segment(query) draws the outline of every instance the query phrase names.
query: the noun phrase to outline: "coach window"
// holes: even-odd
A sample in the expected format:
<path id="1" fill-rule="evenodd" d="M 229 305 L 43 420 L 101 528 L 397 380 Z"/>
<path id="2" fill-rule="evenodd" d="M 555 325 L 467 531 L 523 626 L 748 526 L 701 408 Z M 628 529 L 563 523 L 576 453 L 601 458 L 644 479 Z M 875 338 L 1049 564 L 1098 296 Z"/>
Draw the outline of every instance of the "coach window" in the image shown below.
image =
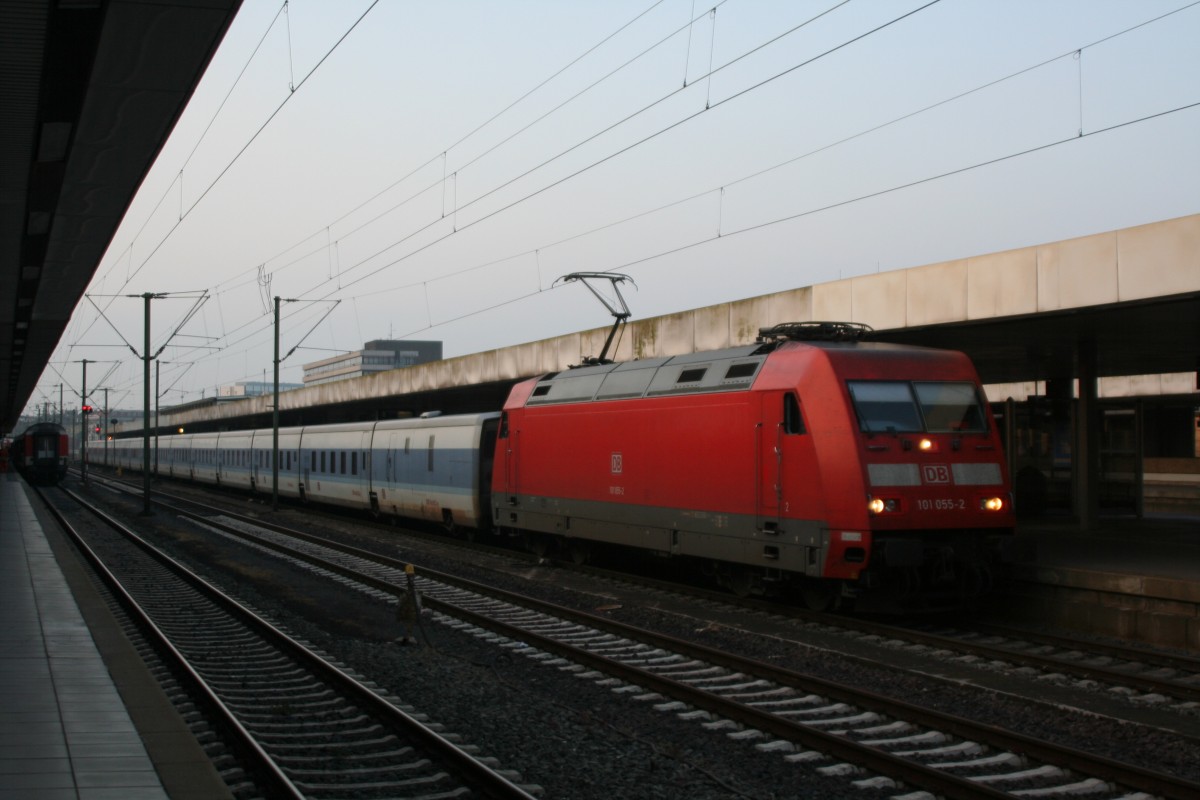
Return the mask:
<path id="1" fill-rule="evenodd" d="M 320 472 L 325 474 L 326 468 L 326 452 L 321 450 L 320 457 Z"/>
<path id="2" fill-rule="evenodd" d="M 331 450 L 329 453 L 329 472 L 332 476 L 332 474 L 337 474 L 337 455 L 336 451 Z"/>
<path id="3" fill-rule="evenodd" d="M 317 451 L 310 451 L 311 461 L 310 471 L 317 471 Z"/>
<path id="4" fill-rule="evenodd" d="M 430 434 L 428 444 L 428 458 L 427 471 L 433 472 L 434 468 L 434 448 L 435 436 Z"/>
<path id="5" fill-rule="evenodd" d="M 351 452 L 351 475 L 358 475 L 358 466 L 357 451 Z"/>
<path id="6" fill-rule="evenodd" d="M 340 454 L 340 474 L 346 474 L 346 452 L 341 450 Z"/>
<path id="7" fill-rule="evenodd" d="M 783 411 L 783 415 L 784 433 L 791 435 L 803 434 L 806 432 L 797 397 L 794 392 L 786 392 L 783 397 L 784 404 Z"/>

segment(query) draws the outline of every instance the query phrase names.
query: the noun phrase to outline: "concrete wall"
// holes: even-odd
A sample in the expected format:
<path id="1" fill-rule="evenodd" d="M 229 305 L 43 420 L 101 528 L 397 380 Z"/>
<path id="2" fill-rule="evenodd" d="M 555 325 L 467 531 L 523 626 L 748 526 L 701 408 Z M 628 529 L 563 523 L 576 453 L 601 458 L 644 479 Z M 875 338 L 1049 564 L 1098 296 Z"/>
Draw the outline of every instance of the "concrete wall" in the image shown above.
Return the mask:
<path id="1" fill-rule="evenodd" d="M 667 356 L 752 343 L 759 328 L 790 321 L 835 320 L 865 323 L 879 330 L 1003 317 L 1200 291 L 1200 214 L 1196 215 L 1022 249 L 830 282 L 629 323 L 611 358 L 618 360 Z M 525 377 L 566 368 L 600 352 L 609 329 L 605 327 L 281 394 L 281 410 Z M 267 396 L 163 418 L 166 425 L 185 425 L 197 419 L 217 420 L 270 411 L 271 398 Z M 1106 379 L 1114 397 L 1129 391 L 1144 395 L 1161 383 L 1159 393 L 1177 391 L 1184 378 L 1154 376 L 1146 379 L 1127 378 L 1123 389 Z M 1024 398 L 1020 384 L 988 393 L 995 399 Z"/>
<path id="2" fill-rule="evenodd" d="M 812 287 L 814 318 L 864 322 L 880 330 L 1038 313 L 1200 291 L 1200 215 L 1194 215 L 1085 237 L 897 271 L 857 277 Z"/>

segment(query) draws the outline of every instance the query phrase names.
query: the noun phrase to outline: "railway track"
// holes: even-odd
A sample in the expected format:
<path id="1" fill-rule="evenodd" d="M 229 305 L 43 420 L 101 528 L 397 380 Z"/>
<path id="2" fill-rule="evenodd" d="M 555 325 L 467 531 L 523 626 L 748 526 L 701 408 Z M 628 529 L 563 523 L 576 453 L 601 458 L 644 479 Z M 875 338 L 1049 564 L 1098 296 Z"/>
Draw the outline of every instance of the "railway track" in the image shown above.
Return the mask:
<path id="1" fill-rule="evenodd" d="M 104 523 L 85 534 L 70 522 L 61 502 L 47 504 L 108 588 L 119 597 L 176 676 L 180 674 L 230 738 L 261 794 L 272 797 L 482 797 L 531 799 L 533 788 L 522 787 L 469 745 L 461 745 L 398 700 L 309 648 L 163 554 L 127 527 L 69 491 L 60 488 L 60 493 Z"/>
<path id="2" fill-rule="evenodd" d="M 420 589 L 436 621 L 488 638 L 495 645 L 594 681 L 632 702 L 651 703 L 659 712 L 676 714 L 682 722 L 728 733 L 730 740 L 812 766 L 824 775 L 843 775 L 860 787 L 883 788 L 902 797 L 1063 797 L 1081 794 L 1099 798 L 1200 797 L 1200 784 L 1063 747 L 834 682 L 822 680 L 590 614 L 421 569 Z M 176 507 L 174 512 L 192 517 L 200 524 L 267 549 L 370 593 L 394 593 L 403 580 L 403 563 L 315 536 L 250 519 L 237 520 L 223 509 L 189 511 Z"/>
<path id="3" fill-rule="evenodd" d="M 892 624 L 866 618 L 814 611 L 751 598 L 738 598 L 727 593 L 564 561 L 554 561 L 555 566 L 621 582 L 640 585 L 755 611 L 779 615 L 804 623 L 812 623 L 850 632 L 865 641 L 884 643 L 892 647 L 925 647 L 937 657 L 977 663 L 991 669 L 1034 670 L 1047 677 L 1059 677 L 1098 684 L 1118 694 L 1150 703 L 1175 703 L 1187 708 L 1200 707 L 1200 658 L 1179 654 L 1169 654 L 1138 647 L 1065 637 L 980 623 L 974 620 L 950 624 Z M 484 544 L 458 542 L 462 546 L 498 553 L 497 548 Z M 425 538 L 447 544 L 446 537 L 429 535 Z M 177 501 L 197 502 L 176 496 Z"/>
<path id="4" fill-rule="evenodd" d="M 609 580 L 630 583 L 728 605 L 848 632 L 860 638 L 901 647 L 922 647 L 940 658 L 970 659 L 993 668 L 1036 670 L 1046 676 L 1064 676 L 1103 685 L 1118 693 L 1153 702 L 1176 702 L 1184 708 L 1200 707 L 1200 658 L 1090 639 L 1080 639 L 968 620 L 935 624 L 923 621 L 895 624 L 841 614 L 818 612 L 751 598 L 737 598 L 725 593 L 568 562 L 555 562 L 561 569 L 576 570 Z"/>

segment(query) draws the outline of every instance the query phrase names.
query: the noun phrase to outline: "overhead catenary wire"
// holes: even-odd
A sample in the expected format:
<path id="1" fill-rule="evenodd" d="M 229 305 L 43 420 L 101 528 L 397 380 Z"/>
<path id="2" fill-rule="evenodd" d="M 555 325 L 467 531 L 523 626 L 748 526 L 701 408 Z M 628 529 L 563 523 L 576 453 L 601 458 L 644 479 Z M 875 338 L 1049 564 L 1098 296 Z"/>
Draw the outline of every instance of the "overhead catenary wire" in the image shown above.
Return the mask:
<path id="1" fill-rule="evenodd" d="M 938 175 L 928 176 L 920 180 L 887 188 L 875 193 L 860 195 L 835 204 L 827 205 L 805 211 L 800 214 L 783 217 L 766 221 L 754 226 L 746 227 L 735 231 L 725 232 L 726 236 L 742 233 L 759 228 L 784 222 L 790 219 L 794 219 L 806 215 L 815 213 L 849 203 L 877 196 L 882 193 L 894 192 L 906 188 L 917 185 L 921 183 L 939 179 L 973 169 L 984 167 L 991 163 L 996 163 L 1003 160 L 1014 158 L 1034 152 L 1038 150 L 1063 144 L 1065 140 L 1048 143 L 1035 148 L 1031 148 L 1018 153 L 1013 153 L 1000 158 L 985 162 L 981 162 L 951 171 L 940 173 Z M 1105 129 L 1092 132 L 1088 135 L 1100 133 L 1105 131 L 1147 120 L 1160 116 L 1185 110 L 1194 106 L 1190 104 L 1163 111 L 1161 114 L 1150 115 L 1138 120 L 1133 120 L 1127 121 L 1118 126 L 1111 126 Z M 627 262 L 623 265 L 612 268 L 614 269 L 624 268 L 629 265 L 640 264 L 662 256 L 665 252 L 677 252 L 678 250 L 673 251 L 665 251 L 661 253 L 652 254 L 643 259 Z M 955 98 L 949 98 L 937 104 L 933 105 L 919 111 L 900 117 L 893 121 L 871 129 L 870 130 L 876 130 L 887 125 L 893 124 L 900 119 L 904 119 L 913 115 L 945 103 L 950 102 Z M 652 210 L 632 217 L 628 217 L 623 221 L 592 229 L 593 231 L 611 227 L 625 221 L 649 214 L 655 212 Z M 420 282 L 427 290 L 430 283 L 434 281 L 441 280 L 450 276 L 446 275 L 433 278 L 428 278 Z M 837 143 L 833 143 L 822 148 L 810 152 L 795 158 L 801 158 L 808 157 L 829 147 L 836 146 Z M 1119 33 L 1098 41 L 1072 52 L 1080 52 L 1085 49 L 1113 37 L 1120 35 Z M 750 175 L 740 178 L 736 181 L 726 183 L 725 186 L 731 186 L 741 181 L 749 180 L 754 175 Z M 509 304 L 507 302 L 490 306 L 486 309 L 480 309 L 479 313 L 484 313 L 500 306 Z M 485 265 L 479 265 L 479 266 L 467 268 L 467 270 L 460 270 L 450 274 L 461 274 L 466 271 L 480 268 Z M 660 209 L 686 202 L 688 198 L 677 201 L 666 206 L 659 206 Z M 489 264 L 499 263 L 505 260 L 509 260 L 515 256 L 510 256 L 503 259 L 497 259 L 489 262 Z M 682 249 L 696 246 L 711 240 L 704 240 L 704 242 L 697 242 L 690 245 L 685 245 Z M 716 189 L 711 189 L 704 193 L 690 196 L 693 199 L 709 192 L 718 191 L 720 187 Z M 586 233 L 576 235 L 559 241 L 567 241 L 588 234 Z M 1180 9 L 1175 9 L 1177 10 L 1163 15 L 1159 18 L 1165 17 L 1172 13 L 1177 13 Z M 855 135 L 855 137 L 865 135 L 870 131 L 865 131 Z M 554 245 L 541 245 L 538 249 L 545 249 Z M 1149 20 L 1135 27 L 1149 24 L 1154 20 Z M 980 91 L 984 87 L 977 87 L 970 92 Z M 350 284 L 346 284 L 347 287 L 358 282 L 358 278 Z M 1025 72 L 1036 67 L 1036 65 L 1021 71 Z M 757 175 L 763 174 L 767 169 L 754 174 Z M 955 97 L 961 97 L 969 93 L 963 93 Z M 852 137 L 848 137 L 840 141 L 848 141 Z M 461 316 L 454 319 L 456 320 L 461 319 L 466 317 Z M 720 102 L 727 102 L 731 97 Z M 1080 129 L 1082 132 L 1082 115 Z M 451 320 L 447 320 L 438 324 L 442 324 Z M 432 324 L 432 315 L 430 315 L 430 321 Z M 1196 4 L 1189 4 L 1186 8 Z M 995 84 L 995 82 L 991 84 L 985 84 L 984 86 Z M 362 278 L 371 277 L 368 275 Z M 771 169 L 778 168 L 773 166 Z M 1049 63 L 1049 61 L 1041 63 Z M 540 272 L 540 264 L 538 268 Z M 749 91 L 749 88 L 744 91 Z M 1061 56 L 1055 58 L 1061 58 Z M 1082 103 L 1082 99 L 1079 101 Z"/>
<path id="2" fill-rule="evenodd" d="M 896 121 L 900 120 L 929 109 L 936 107 L 945 103 L 950 102 L 954 99 L 965 96 L 973 92 L 978 91 L 987 86 L 993 85 L 997 82 L 1008 78 L 1001 78 L 983 85 L 967 92 L 961 93 L 953 98 L 948 98 L 935 104 L 928 106 L 923 109 L 901 117 L 899 117 L 891 122 L 887 123 L 884 123 L 884 125 L 892 124 Z M 681 248 L 677 248 L 671 251 L 665 251 L 662 253 L 657 253 L 647 257 L 646 259 L 642 259 L 628 262 L 627 261 L 625 266 L 635 265 L 643 261 L 650 260 L 660 257 L 668 252 L 675 252 L 687 249 L 697 246 L 705 242 L 695 242 Z M 1046 64 L 1063 57 L 1064 56 L 1058 56 L 1053 59 L 1049 59 L 1045 61 L 1039 63 L 1039 65 L 1034 65 L 1034 67 L 1030 67 L 1012 74 L 1013 75 L 1023 74 L 1023 73 L 1035 68 L 1038 66 Z M 477 313 L 487 313 L 487 312 L 504 305 L 510 304 L 507 301 L 502 303 L 490 305 L 484 309 L 480 309 Z M 471 314 L 467 314 L 465 315 L 461 315 L 450 320 L 442 320 L 437 324 L 446 324 L 452 321 L 457 321 L 473 315 Z M 419 282 L 423 287 L 423 291 L 427 291 L 429 280 L 415 282 L 410 286 L 414 286 Z M 764 225 L 777 224 L 782 221 L 786 221 L 786 219 L 779 220 L 774 220 L 764 224 Z M 433 323 L 432 316 L 431 312 L 428 312 L 428 305 L 427 308 L 427 313 L 429 313 L 429 317 L 430 327 L 433 327 Z M 1118 33 L 1101 40 L 1099 40 L 1094 44 L 1113 38 L 1113 36 L 1120 35 Z M 905 187 L 894 187 L 892 188 L 885 191 L 896 191 L 899 189 Z M 507 260 L 511 259 L 512 256 L 499 260 L 488 263 L 498 263 L 498 261 Z M 815 213 L 821 209 L 816 209 L 805 213 Z M 452 274 L 463 274 L 461 273 L 467 270 L 461 270 Z M 926 180 L 933 180 L 940 176 L 934 176 Z M 874 126 L 876 127 L 869 130 L 875 130 L 884 126 Z M 744 180 L 748 179 L 754 176 L 745 176 L 747 177 L 738 180 Z M 865 199 L 865 198 L 874 195 L 868 195 L 858 199 Z M 1140 27 L 1141 25 L 1148 24 L 1148 22 L 1142 23 L 1138 26 L 1134 27 Z M 864 131 L 863 133 L 857 134 L 855 136 L 863 135 L 866 133 Z M 733 232 L 736 233 L 746 232 L 744 231 L 745 230 Z M 847 140 L 855 137 L 847 137 L 846 141 Z M 763 171 L 760 172 L 755 174 L 762 174 Z M 854 200 L 849 200 L 848 202 L 854 202 Z M 614 267 L 614 269 L 620 268 L 622 267 Z M 695 195 L 692 197 L 699 196 L 700 195 Z M 547 246 L 543 245 L 543 249 Z M 975 165 L 978 166 L 984 166 L 982 165 Z M 575 237 L 568 237 L 571 238 L 577 238 Z M 1015 156 L 1009 156 L 1014 158 Z M 761 225 L 757 227 L 763 227 Z M 474 269 L 473 267 L 468 269 Z M 449 277 L 448 275 L 443 277 Z"/>
<path id="3" fill-rule="evenodd" d="M 345 39 L 349 34 L 375 6 L 379 0 L 375 0 L 342 36 L 317 64 L 304 77 L 299 85 L 294 86 L 288 96 L 255 133 L 251 137 L 208 187 L 186 211 L 181 211 L 180 218 L 168 232 L 166 237 L 161 241 L 131 273 L 128 269 L 122 288 L 128 285 L 141 270 L 154 256 L 165 241 L 177 229 L 178 225 L 199 203 L 204 197 L 221 179 L 248 148 L 254 139 L 258 137 L 296 90 L 311 77 L 330 55 Z M 645 9 L 588 49 L 530 90 L 525 93 L 460 139 L 452 147 L 459 146 L 464 142 L 519 103 L 603 45 L 618 35 L 661 4 L 664 0 L 656 0 Z M 287 6 L 286 2 L 276 14 L 250 58 L 241 73 L 244 73 L 250 62 L 261 47 L 263 41 L 277 22 L 280 13 L 283 13 Z M 130 266 L 132 266 L 132 247 L 137 238 L 135 235 L 134 241 L 121 253 L 128 254 Z M 171 186 L 160 199 L 159 206 L 170 193 Z M 232 86 L 222 103 L 222 108 L 233 90 Z M 364 203 L 341 217 L 338 221 L 366 204 Z M 217 115 L 216 114 L 205 129 L 205 134 L 212 125 Z M 188 157 L 189 162 L 199 145 L 199 141 Z M 149 216 L 139 231 L 144 230 L 149 221 Z M 80 336 L 84 335 L 92 328 L 90 324 Z"/>
<path id="4" fill-rule="evenodd" d="M 128 272 L 120 289 L 126 288 L 158 252 L 195 208 L 222 179 L 278 114 L 299 89 L 320 67 L 377 4 L 379 0 L 374 0 L 371 4 L 304 77 L 299 85 L 294 85 L 284 99 L 200 195 L 185 211 L 182 206 L 182 167 L 176 179 L 180 186 L 181 209 L 178 218 L 132 273 Z M 189 163 L 231 94 L 259 50 L 263 42 L 287 5 L 286 0 L 269 26 L 240 73 L 192 151 L 185 160 L 184 167 Z M 176 182 L 171 183 L 128 246 L 132 263 L 132 247 L 169 194 Z M 79 337 L 86 335 L 91 328 L 90 324 Z"/>
<path id="5" fill-rule="evenodd" d="M 463 225 L 456 225 L 454 230 L 407 254 L 345 284 L 344 289 L 368 278 L 439 243 L 454 234 L 488 220 L 653 140 L 707 113 L 711 108 L 703 108 L 669 123 L 663 127 L 519 198 Z M 880 31 L 942 1 L 931 0 L 926 4 L 830 48 L 789 68 L 719 101 L 710 107 L 715 108 L 767 84 Z M 463 204 L 458 210 L 467 208 L 568 154 L 659 104 L 664 98 L 678 94 L 679 90 L 674 90 L 598 132 L 546 159 L 537 165 Z M 351 266 L 346 271 L 353 271 L 384 252 L 435 226 L 441 220 L 433 220 L 402 239 Z M 793 32 L 829 13 L 850 0 L 845 0 L 789 30 Z M 744 53 L 717 68 L 721 70 L 744 58 Z M 317 285 L 300 293 L 304 295 L 322 288 Z M 762 48 L 760 44 L 748 52 L 754 52 Z M 771 41 L 778 41 L 782 35 L 774 37 Z"/>
<path id="6" fill-rule="evenodd" d="M 285 0 L 268 25 L 219 104 L 183 162 L 177 173 L 176 181 L 181 181 L 185 170 L 200 147 L 206 141 L 210 131 L 252 63 L 287 5 Z M 159 208 L 174 187 L 175 180 L 166 189 L 154 207 L 131 238 L 129 245 L 122 251 L 122 255 L 129 254 L 131 266 L 133 245 L 141 236 Z M 123 289 L 133 278 L 127 269 Z M 183 218 L 181 190 L 181 206 L 179 220 Z"/>
<path id="7" fill-rule="evenodd" d="M 403 184 L 439 159 L 443 160 L 443 179 L 425 187 L 417 195 L 438 185 L 446 185 L 445 161 L 449 152 L 461 146 L 527 99 L 644 17 L 666 0 L 656 0 L 645 9 L 627 21 L 537 84 L 439 152 L 357 205 L 327 224 L 326 228 L 336 226 L 384 195 Z M 282 256 L 317 234 L 316 231 L 268 259 L 268 263 Z M 359 226 L 349 232 L 353 233 L 364 226 Z M 365 224 L 375 221 L 377 216 Z"/>
<path id="8" fill-rule="evenodd" d="M 642 212 L 516 253 L 440 275 L 436 278 L 416 281 L 382 290 L 388 292 L 414 288 L 423 283 L 449 279 L 568 243 L 693 201 L 714 193 L 723 194 L 725 190 L 874 133 L 996 86 L 1052 64 L 1076 53 L 1094 47 L 1163 19 L 1200 3 L 1197 1 L 1071 50 L 999 77 L 888 120 L 741 177 Z"/>
<path id="9" fill-rule="evenodd" d="M 289 102 L 376 6 L 380 0 L 373 0 L 367 8 L 323 55 L 312 69 L 301 78 L 300 82 L 292 86 L 285 97 L 219 172 L 215 178 L 202 190 L 198 196 L 182 213 L 179 220 L 152 250 L 127 280 L 126 285 L 138 274 L 168 240 L 174 231 L 208 195 L 249 149 Z"/>

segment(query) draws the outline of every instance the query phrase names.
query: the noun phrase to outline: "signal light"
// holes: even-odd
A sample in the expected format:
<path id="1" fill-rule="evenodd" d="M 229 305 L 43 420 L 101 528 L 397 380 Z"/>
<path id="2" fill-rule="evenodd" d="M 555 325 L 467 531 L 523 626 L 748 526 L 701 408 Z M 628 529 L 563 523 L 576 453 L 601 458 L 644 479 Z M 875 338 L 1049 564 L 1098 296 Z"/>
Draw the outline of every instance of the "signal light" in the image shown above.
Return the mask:
<path id="1" fill-rule="evenodd" d="M 98 434 L 100 433 L 101 427 L 98 423 L 94 428 L 94 432 Z"/>
<path id="2" fill-rule="evenodd" d="M 89 414 L 93 409 L 92 405 L 88 405 L 84 404 L 81 409 L 83 414 Z"/>

